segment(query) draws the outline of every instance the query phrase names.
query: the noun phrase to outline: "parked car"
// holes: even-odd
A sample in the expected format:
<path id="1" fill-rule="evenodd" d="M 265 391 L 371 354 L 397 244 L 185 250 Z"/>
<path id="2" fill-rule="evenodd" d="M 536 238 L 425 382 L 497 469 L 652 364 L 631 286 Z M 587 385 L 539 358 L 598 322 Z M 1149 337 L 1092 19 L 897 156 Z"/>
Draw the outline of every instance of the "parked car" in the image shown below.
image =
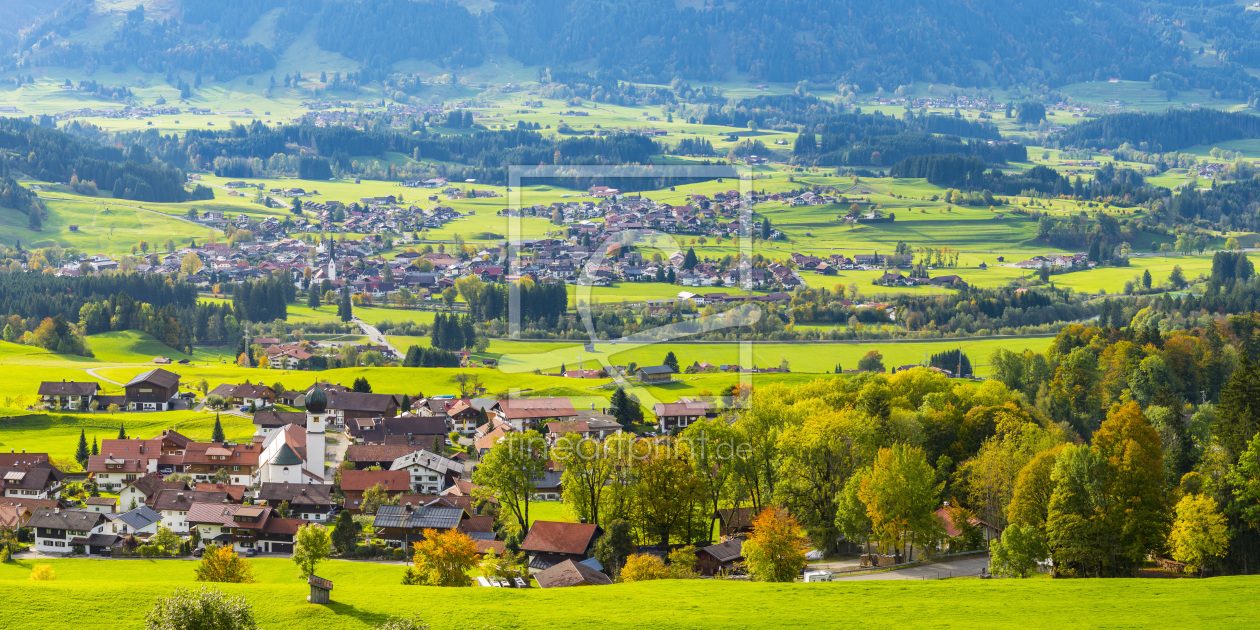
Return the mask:
<path id="1" fill-rule="evenodd" d="M 256 549 L 254 548 L 250 548 L 246 550 L 245 555 L 248 557 L 253 557 L 257 555 L 258 553 Z"/>

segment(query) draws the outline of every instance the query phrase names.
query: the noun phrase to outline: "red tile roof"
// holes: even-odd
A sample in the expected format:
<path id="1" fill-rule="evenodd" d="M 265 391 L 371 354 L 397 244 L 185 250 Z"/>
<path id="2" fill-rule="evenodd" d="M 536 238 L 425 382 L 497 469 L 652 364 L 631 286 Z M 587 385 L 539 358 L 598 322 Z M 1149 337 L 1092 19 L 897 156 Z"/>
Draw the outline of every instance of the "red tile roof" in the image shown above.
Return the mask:
<path id="1" fill-rule="evenodd" d="M 344 470 L 341 474 L 341 486 L 344 491 L 364 491 L 378 484 L 382 484 L 388 492 L 404 492 L 410 489 L 409 473 L 405 470 L 389 471 Z"/>

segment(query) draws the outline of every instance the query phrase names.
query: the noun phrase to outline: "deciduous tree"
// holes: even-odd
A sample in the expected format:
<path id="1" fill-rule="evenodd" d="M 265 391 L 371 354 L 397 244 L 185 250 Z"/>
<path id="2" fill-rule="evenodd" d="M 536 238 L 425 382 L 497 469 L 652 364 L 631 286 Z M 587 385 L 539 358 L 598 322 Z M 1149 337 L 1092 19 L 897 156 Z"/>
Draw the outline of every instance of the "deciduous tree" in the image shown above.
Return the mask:
<path id="1" fill-rule="evenodd" d="M 313 575 L 318 564 L 327 558 L 331 550 L 332 542 L 328 529 L 317 523 L 309 523 L 299 528 L 294 545 L 292 559 L 299 566 L 303 579 Z"/>
<path id="2" fill-rule="evenodd" d="M 991 560 L 990 564 L 992 573 L 997 576 L 1024 578 L 1035 569 L 1040 561 L 1048 558 L 1048 551 L 1045 540 L 1037 528 L 1029 525 L 1012 525 L 1003 531 L 1001 539 L 993 541 L 990 546 Z"/>
<path id="3" fill-rule="evenodd" d="M 250 583 L 254 581 L 252 566 L 245 560 L 241 558 L 229 547 L 221 547 L 217 545 L 208 545 L 204 550 L 202 558 L 195 570 L 195 580 L 205 582 Z"/>
<path id="4" fill-rule="evenodd" d="M 478 564 L 476 544 L 469 536 L 456 530 L 439 530 L 427 529 L 423 531 L 424 540 L 413 544 L 413 565 L 407 569 L 403 584 L 416 585 L 455 587 L 470 586 L 470 581 L 467 572 Z"/>
<path id="5" fill-rule="evenodd" d="M 944 483 L 937 483 L 934 471 L 919 448 L 896 444 L 889 448 L 881 448 L 876 457 L 870 473 L 863 481 L 858 495 L 866 505 L 876 538 L 884 549 L 899 549 L 909 541 L 911 557 L 915 542 L 927 542 L 936 538 L 941 525 L 934 512 L 940 506 L 938 497 Z"/>
<path id="6" fill-rule="evenodd" d="M 650 554 L 633 554 L 628 557 L 624 567 L 620 570 L 619 579 L 623 582 L 634 582 L 667 579 L 672 577 L 670 570 L 665 565 L 662 559 L 658 556 Z"/>
<path id="7" fill-rule="evenodd" d="M 552 459 L 563 466 L 562 481 L 565 504 L 576 511 L 582 522 L 600 525 L 600 507 L 603 493 L 612 477 L 614 462 L 603 441 L 590 439 L 576 433 L 569 433 L 557 439 L 551 453 Z"/>
<path id="8" fill-rule="evenodd" d="M 628 557 L 637 547 L 631 535 L 631 527 L 628 521 L 622 520 L 613 520 L 604 529 L 604 533 L 597 542 L 593 551 L 593 555 L 610 575 L 616 578 L 626 562 Z"/>
<path id="9" fill-rule="evenodd" d="M 757 580 L 771 582 L 792 582 L 806 565 L 806 553 L 808 549 L 808 540 L 798 522 L 785 511 L 768 506 L 754 519 L 752 532 L 742 547 L 746 569 Z"/>
<path id="10" fill-rule="evenodd" d="M 546 442 L 535 430 L 521 433 L 513 432 L 507 434 L 494 445 L 474 471 L 474 482 L 481 486 L 515 517 L 521 531 L 528 531 L 530 504 L 536 493 L 538 480 L 543 476 L 550 453 Z"/>
<path id="11" fill-rule="evenodd" d="M 1184 496 L 1175 507 L 1176 515 L 1168 541 L 1169 547 L 1173 558 L 1184 563 L 1186 572 L 1202 572 L 1203 568 L 1214 559 L 1223 556 L 1228 547 L 1230 537 L 1225 518 L 1219 511 L 1215 499 L 1206 495 L 1197 494 Z"/>

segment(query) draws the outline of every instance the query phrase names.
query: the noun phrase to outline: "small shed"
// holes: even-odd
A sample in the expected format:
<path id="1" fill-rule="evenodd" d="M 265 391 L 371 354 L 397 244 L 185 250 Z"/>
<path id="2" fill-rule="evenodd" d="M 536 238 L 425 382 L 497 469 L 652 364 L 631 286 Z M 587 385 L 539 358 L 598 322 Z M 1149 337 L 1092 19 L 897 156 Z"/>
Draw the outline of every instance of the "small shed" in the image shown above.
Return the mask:
<path id="1" fill-rule="evenodd" d="M 330 603 L 330 593 L 333 588 L 333 581 L 312 574 L 308 579 L 308 583 L 311 588 L 310 594 L 307 602 L 315 604 L 326 604 Z"/>

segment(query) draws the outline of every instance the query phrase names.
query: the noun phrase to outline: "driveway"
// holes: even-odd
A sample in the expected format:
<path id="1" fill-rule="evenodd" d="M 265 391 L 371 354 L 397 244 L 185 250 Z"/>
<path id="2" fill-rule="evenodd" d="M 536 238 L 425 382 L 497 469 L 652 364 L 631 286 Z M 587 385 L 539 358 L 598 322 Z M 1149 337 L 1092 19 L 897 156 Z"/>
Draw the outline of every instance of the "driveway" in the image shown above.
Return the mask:
<path id="1" fill-rule="evenodd" d="M 895 570 L 844 577 L 838 575 L 834 581 L 893 580 L 912 580 L 935 579 L 950 577 L 977 576 L 982 569 L 987 569 L 989 561 L 987 555 L 978 555 L 947 559 L 939 562 L 932 562 Z"/>
<path id="2" fill-rule="evenodd" d="M 346 433 L 330 431 L 327 435 L 336 438 L 336 444 L 330 445 L 326 457 L 327 462 L 332 464 L 325 468 L 325 479 L 331 480 L 336 469 L 345 459 L 346 454 L 350 441 Z"/>

